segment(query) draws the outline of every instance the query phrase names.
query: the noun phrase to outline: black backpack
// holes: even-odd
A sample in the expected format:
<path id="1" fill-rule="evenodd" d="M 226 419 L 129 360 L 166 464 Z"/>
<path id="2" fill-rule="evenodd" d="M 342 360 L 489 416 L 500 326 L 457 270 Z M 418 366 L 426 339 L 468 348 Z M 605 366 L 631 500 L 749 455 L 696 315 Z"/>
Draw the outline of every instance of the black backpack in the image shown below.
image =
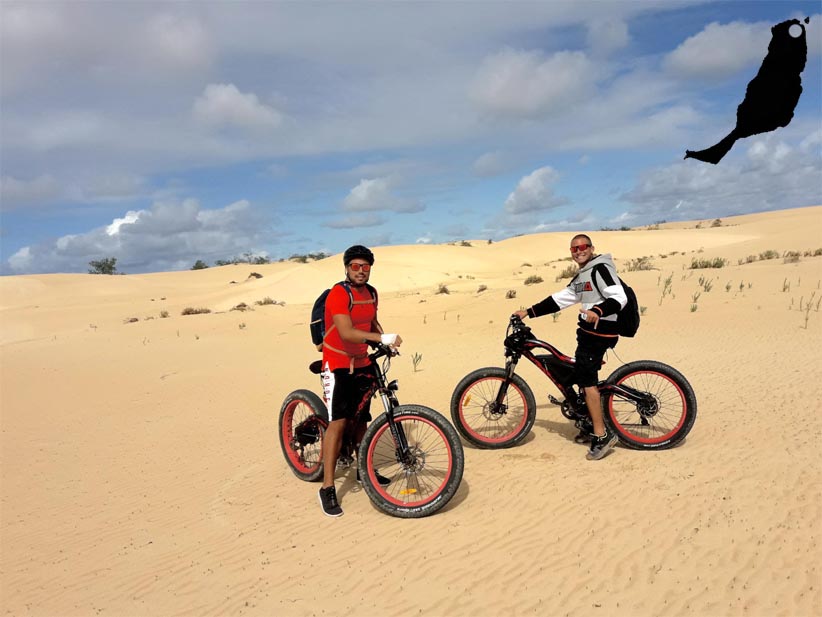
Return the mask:
<path id="1" fill-rule="evenodd" d="M 633 289 L 622 279 L 617 277 L 626 293 L 627 303 L 618 313 L 616 322 L 618 335 L 628 337 L 634 337 L 639 328 L 640 320 L 640 315 L 637 297 Z M 598 292 L 600 292 L 592 273 L 591 279 Z"/>
<path id="2" fill-rule="evenodd" d="M 323 343 L 326 332 L 325 327 L 325 303 L 331 288 L 322 292 L 313 305 L 311 314 L 310 329 L 312 342 L 316 347 L 318 351 L 322 351 Z M 352 310 L 355 302 L 353 296 L 350 285 L 347 281 L 341 281 L 335 285 L 342 285 L 347 292 L 349 297 L 349 311 Z M 375 288 L 366 283 L 366 287 L 372 296 L 375 306 L 377 302 L 377 292 Z"/>

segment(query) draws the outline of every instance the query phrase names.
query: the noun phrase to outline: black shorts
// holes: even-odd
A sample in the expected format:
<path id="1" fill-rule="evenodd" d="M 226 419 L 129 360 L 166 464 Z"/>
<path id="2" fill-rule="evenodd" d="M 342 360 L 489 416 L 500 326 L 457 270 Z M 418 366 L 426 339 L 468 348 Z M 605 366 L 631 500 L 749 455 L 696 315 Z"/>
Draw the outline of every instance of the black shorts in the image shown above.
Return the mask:
<path id="1" fill-rule="evenodd" d="M 575 382 L 582 387 L 590 387 L 598 384 L 598 374 L 605 352 L 616 345 L 619 337 L 601 337 L 589 334 L 577 329 L 577 340 L 578 344 L 575 354 Z"/>
<path id="2" fill-rule="evenodd" d="M 355 417 L 360 409 L 360 420 L 366 422 L 371 421 L 370 410 L 371 397 L 374 383 L 373 367 L 367 367 L 355 368 L 353 374 L 346 368 L 323 373 L 323 382 L 329 413 L 329 420 L 349 419 Z"/>

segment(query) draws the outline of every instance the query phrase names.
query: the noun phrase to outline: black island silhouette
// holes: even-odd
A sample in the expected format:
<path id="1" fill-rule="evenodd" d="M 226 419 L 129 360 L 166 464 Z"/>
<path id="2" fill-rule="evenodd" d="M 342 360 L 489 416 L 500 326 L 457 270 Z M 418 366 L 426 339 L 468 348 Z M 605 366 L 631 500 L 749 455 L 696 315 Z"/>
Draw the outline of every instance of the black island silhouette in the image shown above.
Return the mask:
<path id="1" fill-rule="evenodd" d="M 795 108 L 802 92 L 801 75 L 806 63 L 807 55 L 806 33 L 804 25 L 797 19 L 790 19 L 771 27 L 772 37 L 765 57 L 756 76 L 749 82 L 744 99 L 737 109 L 737 120 L 735 128 L 718 143 L 706 149 L 697 151 L 687 150 L 684 158 L 694 158 L 701 161 L 716 164 L 724 157 L 738 139 L 786 127 L 793 118 Z M 801 34 L 793 36 L 789 30 L 796 25 L 801 29 Z M 810 21 L 807 16 L 804 21 L 806 25 Z"/>

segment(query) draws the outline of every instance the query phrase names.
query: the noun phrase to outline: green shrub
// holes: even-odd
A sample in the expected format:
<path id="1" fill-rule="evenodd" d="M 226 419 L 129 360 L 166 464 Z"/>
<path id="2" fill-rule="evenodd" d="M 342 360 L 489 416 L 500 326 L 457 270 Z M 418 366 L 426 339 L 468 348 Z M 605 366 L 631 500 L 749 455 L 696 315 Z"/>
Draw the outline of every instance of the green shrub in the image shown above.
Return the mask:
<path id="1" fill-rule="evenodd" d="M 560 280 L 573 277 L 578 271 L 577 265 L 569 265 L 558 274 L 555 281 L 560 281 Z"/>
<path id="2" fill-rule="evenodd" d="M 701 259 L 693 258 L 689 269 L 721 268 L 727 264 L 727 259 L 718 257 L 711 259 Z"/>
<path id="3" fill-rule="evenodd" d="M 182 310 L 181 315 L 185 315 L 204 314 L 211 313 L 211 310 L 207 308 L 199 308 L 187 307 Z"/>
<path id="4" fill-rule="evenodd" d="M 626 266 L 627 271 L 631 272 L 635 271 L 652 270 L 653 268 L 653 264 L 650 259 L 650 257 L 644 256 L 635 259 L 629 260 Z"/>
<path id="5" fill-rule="evenodd" d="M 116 274 L 116 266 L 117 258 L 113 257 L 108 258 L 104 258 L 100 260 L 94 260 L 89 262 L 90 269 L 88 271 L 89 274 L 98 274 L 111 275 Z"/>

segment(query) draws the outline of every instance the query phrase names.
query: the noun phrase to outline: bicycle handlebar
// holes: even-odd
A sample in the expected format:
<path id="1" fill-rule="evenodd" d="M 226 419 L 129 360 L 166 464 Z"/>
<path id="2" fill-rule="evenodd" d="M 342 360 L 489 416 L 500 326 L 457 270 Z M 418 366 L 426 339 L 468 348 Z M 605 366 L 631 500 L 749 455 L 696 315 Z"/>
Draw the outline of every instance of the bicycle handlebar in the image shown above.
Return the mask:
<path id="1" fill-rule="evenodd" d="M 368 356 L 372 361 L 384 356 L 394 357 L 400 355 L 399 351 L 395 348 L 380 342 L 370 341 L 366 341 L 367 345 L 376 350 Z"/>

